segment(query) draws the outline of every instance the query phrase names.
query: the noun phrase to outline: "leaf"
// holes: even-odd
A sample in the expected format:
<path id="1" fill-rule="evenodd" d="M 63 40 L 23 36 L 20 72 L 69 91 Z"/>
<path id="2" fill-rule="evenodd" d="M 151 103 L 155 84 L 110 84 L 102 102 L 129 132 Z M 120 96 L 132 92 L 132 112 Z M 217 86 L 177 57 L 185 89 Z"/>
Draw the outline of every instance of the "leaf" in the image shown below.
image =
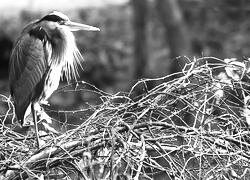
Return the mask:
<path id="1" fill-rule="evenodd" d="M 225 70 L 228 76 L 232 78 L 232 79 L 237 81 L 241 80 L 244 73 L 246 69 L 246 66 L 244 62 L 237 61 L 237 59 L 236 58 L 233 58 L 229 59 L 224 59 L 225 63 L 227 64 L 225 68 Z"/>

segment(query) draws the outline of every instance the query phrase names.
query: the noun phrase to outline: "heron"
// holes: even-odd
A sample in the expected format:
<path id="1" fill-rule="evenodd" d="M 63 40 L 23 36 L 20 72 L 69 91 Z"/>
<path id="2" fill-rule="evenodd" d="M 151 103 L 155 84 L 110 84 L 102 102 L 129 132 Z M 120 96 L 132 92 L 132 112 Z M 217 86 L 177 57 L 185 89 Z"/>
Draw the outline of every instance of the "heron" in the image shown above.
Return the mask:
<path id="1" fill-rule="evenodd" d="M 88 31 L 100 31 L 100 29 L 96 27 L 71 21 L 66 15 L 58 11 L 53 11 L 45 16 L 28 24 L 23 30 L 15 43 L 10 56 L 9 71 L 9 84 L 10 94 L 13 100 L 16 117 L 23 127 L 24 121 L 28 115 L 32 113 L 35 130 L 36 139 L 38 148 L 39 148 L 39 138 L 37 121 L 39 108 L 43 104 L 47 104 L 49 98 L 58 87 L 60 81 L 64 76 L 68 82 L 77 78 L 79 66 L 80 66 L 83 59 L 80 52 L 77 47 L 73 31 L 83 30 Z"/>

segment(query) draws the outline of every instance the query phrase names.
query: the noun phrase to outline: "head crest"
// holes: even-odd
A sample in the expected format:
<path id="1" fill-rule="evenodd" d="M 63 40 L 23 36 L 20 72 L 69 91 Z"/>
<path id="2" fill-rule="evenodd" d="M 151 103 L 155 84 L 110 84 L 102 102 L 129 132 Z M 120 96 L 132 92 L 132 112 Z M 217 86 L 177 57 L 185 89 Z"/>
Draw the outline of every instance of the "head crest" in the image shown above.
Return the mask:
<path id="1" fill-rule="evenodd" d="M 54 11 L 50 13 L 42 18 L 41 21 L 45 20 L 48 21 L 58 22 L 63 21 L 69 21 L 69 19 L 66 15 L 61 12 L 57 11 Z"/>

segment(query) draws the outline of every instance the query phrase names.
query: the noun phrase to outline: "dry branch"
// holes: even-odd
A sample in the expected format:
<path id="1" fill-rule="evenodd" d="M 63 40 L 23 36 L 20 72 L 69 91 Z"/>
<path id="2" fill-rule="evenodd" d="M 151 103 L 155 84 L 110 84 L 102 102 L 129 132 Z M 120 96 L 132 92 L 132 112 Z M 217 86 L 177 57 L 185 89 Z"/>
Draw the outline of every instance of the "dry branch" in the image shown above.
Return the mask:
<path id="1" fill-rule="evenodd" d="M 128 94 L 120 94 L 111 95 L 92 87 L 92 91 L 99 95 L 102 103 L 88 108 L 93 112 L 89 116 L 85 115 L 86 110 L 71 112 L 80 114 L 83 121 L 81 125 L 58 136 L 45 135 L 46 143 L 41 149 L 37 150 L 31 145 L 35 142 L 33 137 L 26 137 L 14 132 L 3 124 L 1 126 L 2 134 L 0 138 L 1 142 L 0 167 L 1 179 L 21 179 L 36 178 L 67 177 L 71 178 L 80 177 L 84 179 L 111 179 L 116 177 L 134 179 L 156 179 L 162 177 L 166 179 L 175 177 L 181 179 L 203 179 L 234 178 L 249 179 L 250 156 L 249 151 L 250 147 L 249 138 L 248 111 L 249 87 L 247 70 L 243 68 L 244 62 L 239 63 L 232 60 L 222 60 L 211 57 L 189 60 L 182 72 L 183 76 L 173 80 L 170 76 L 157 79 L 140 80 Z M 142 83 L 146 85 L 145 81 L 157 81 L 162 83 L 138 97 L 133 98 L 133 91 Z M 87 87 L 81 81 L 71 87 L 76 91 L 83 91 Z M 58 91 L 70 91 L 68 86 Z M 209 63 L 211 59 L 219 61 L 217 63 Z M 11 111 L 7 111 L 9 116 Z"/>

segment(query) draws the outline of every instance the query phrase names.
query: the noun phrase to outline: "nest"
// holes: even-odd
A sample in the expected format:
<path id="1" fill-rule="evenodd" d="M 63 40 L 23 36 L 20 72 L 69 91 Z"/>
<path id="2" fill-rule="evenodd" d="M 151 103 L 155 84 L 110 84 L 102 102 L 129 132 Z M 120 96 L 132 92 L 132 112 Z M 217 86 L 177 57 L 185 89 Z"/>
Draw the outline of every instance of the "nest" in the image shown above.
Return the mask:
<path id="1" fill-rule="evenodd" d="M 58 136 L 49 134 L 43 136 L 46 141 L 42 148 L 36 149 L 34 145 L 35 140 L 34 136 L 23 136 L 13 131 L 2 123 L 0 139 L 0 179 L 115 179 L 139 179 L 143 180 L 152 179 L 250 179 L 248 168 L 250 164 L 250 150 L 249 135 L 250 111 L 248 107 L 249 95 L 248 70 L 246 61 L 239 62 L 234 59 L 221 60 L 213 57 L 204 57 L 187 62 L 181 73 L 156 79 L 149 79 L 141 80 L 134 85 L 130 92 L 112 95 L 95 89 L 100 95 L 101 103 L 90 107 L 93 112 L 89 115 L 84 114 L 84 110 L 79 112 L 83 120 L 81 125 Z M 133 96 L 138 88 L 143 89 L 144 93 L 139 96 Z M 146 89 L 149 82 L 158 83 L 153 89 Z M 81 82 L 77 82 L 78 89 Z"/>

